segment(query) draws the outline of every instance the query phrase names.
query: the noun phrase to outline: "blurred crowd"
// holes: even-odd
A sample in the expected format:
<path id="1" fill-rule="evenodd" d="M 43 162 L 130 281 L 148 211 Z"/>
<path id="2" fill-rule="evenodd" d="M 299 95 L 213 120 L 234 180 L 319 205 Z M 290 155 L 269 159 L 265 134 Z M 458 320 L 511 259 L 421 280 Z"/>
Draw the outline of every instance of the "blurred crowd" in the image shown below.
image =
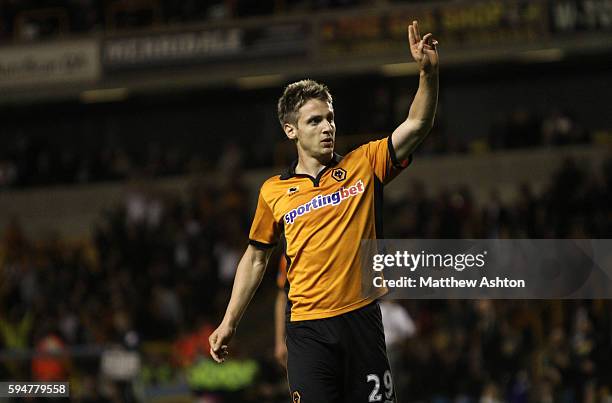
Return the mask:
<path id="1" fill-rule="evenodd" d="M 395 377 L 400 399 L 407 402 L 430 402 L 434 403 L 469 402 L 493 403 L 498 402 L 568 402 L 610 402 L 612 398 L 612 368 L 609 364 L 609 358 L 612 353 L 612 323 L 610 317 L 612 306 L 609 300 L 583 301 L 564 301 L 440 300 L 412 302 L 405 304 L 409 311 L 414 313 L 418 334 L 404 343 L 401 353 L 399 376 Z"/>
<path id="2" fill-rule="evenodd" d="M 22 0 L 1 0 L 0 5 L 0 40 L 35 40 L 75 33 L 95 32 L 96 31 L 147 28 L 184 23 L 203 22 L 207 21 L 258 16 L 300 13 L 339 8 L 364 7 L 402 1 L 372 0 L 233 0 L 191 1 L 117 0 L 46 0 L 42 1 Z"/>
<path id="3" fill-rule="evenodd" d="M 0 190 L 44 185 L 81 184 L 119 180 L 143 176 L 152 178 L 201 172 L 215 168 L 224 171 L 244 168 L 248 169 L 269 166 L 274 159 L 279 143 L 286 141 L 279 132 L 271 137 L 261 133 L 256 134 L 260 141 L 255 144 L 249 138 L 221 139 L 215 136 L 200 136 L 195 133 L 182 139 L 177 136 L 160 141 L 147 140 L 144 133 L 137 133 L 118 117 L 117 125 L 124 125 L 120 132 L 131 133 L 128 137 L 123 137 L 114 126 L 104 129 L 104 123 L 92 128 L 96 121 L 92 121 L 79 128 L 84 133 L 77 139 L 71 138 L 68 133 L 76 132 L 74 128 L 59 128 L 56 136 L 47 125 L 22 128 L 13 132 L 9 128 L 0 148 Z M 591 133 L 580 125 L 570 114 L 556 110 L 541 115 L 521 109 L 511 112 L 503 121 L 493 123 L 488 138 L 483 140 L 485 150 L 496 150 L 535 147 L 553 147 L 574 144 L 585 144 L 591 142 Z M 432 134 L 419 150 L 420 154 L 437 154 L 464 153 L 472 151 L 468 140 L 460 134 L 449 134 L 447 128 L 438 122 Z M 370 127 L 353 123 L 355 133 L 374 132 L 373 127 L 393 127 L 391 116 L 386 116 Z M 353 137 L 340 133 L 339 141 L 351 142 Z M 363 142 L 363 136 L 354 136 L 355 141 Z M 173 122 L 177 128 L 183 124 L 177 120 Z M 262 129 L 254 128 L 248 133 L 254 136 L 254 131 Z M 264 151 L 258 153 L 254 147 Z"/>
<path id="4" fill-rule="evenodd" d="M 494 123 L 490 129 L 488 139 L 489 146 L 494 149 L 507 148 L 516 148 L 545 145 L 550 146 L 585 143 L 590 140 L 591 134 L 574 118 L 570 112 L 557 108 L 553 108 L 541 116 L 535 111 L 522 106 L 517 108 L 502 119 Z"/>
<path id="5" fill-rule="evenodd" d="M 241 184 L 239 175 L 232 175 L 227 184 L 215 188 L 195 182 L 184 197 L 159 191 L 144 183 L 134 183 L 123 204 L 101 215 L 90 242 L 69 243 L 51 234 L 46 240 L 34 242 L 23 235 L 17 218 L 4 232 L 0 251 L 0 353 L 0 378 L 45 380 L 75 378 L 75 397 L 85 401 L 133 401 L 129 383 L 115 382 L 105 386 L 100 376 L 100 352 L 93 351 L 67 359 L 20 358 L 6 355 L 7 351 L 51 352 L 81 346 L 119 346 L 125 351 L 141 351 L 148 343 L 163 342 L 170 351 L 165 362 L 155 355 L 143 355 L 144 365 L 140 375 L 150 383 L 173 379 L 172 372 L 195 364 L 208 352 L 207 336 L 223 311 L 238 260 L 245 248 L 250 218 L 247 191 Z M 595 402 L 601 395 L 610 398 L 611 375 L 609 361 L 612 344 L 609 301 L 418 301 L 402 302 L 414 320 L 417 334 L 399 347 L 400 365 L 395 377 L 402 401 L 463 402 Z M 571 160 L 566 160 L 542 195 L 535 195 L 526 184 L 519 188 L 516 203 L 502 203 L 494 191 L 486 205 L 476 205 L 466 186 L 430 195 L 426 186 L 416 181 L 403 200 L 387 205 L 387 238 L 493 238 L 516 237 L 545 238 L 607 238 L 612 232 L 612 159 L 596 172 L 588 172 Z M 251 390 L 230 401 L 284 401 L 283 374 L 270 368 L 272 352 L 243 350 L 239 356 L 257 360 L 263 379 L 256 393 Z M 244 319 L 262 325 L 250 337 L 258 338 L 271 328 L 271 312 L 259 312 Z M 275 382 L 281 387 L 261 387 Z M 255 298 L 255 307 L 264 297 Z"/>
<path id="6" fill-rule="evenodd" d="M 440 124 L 436 126 L 430 138 L 423 145 L 421 152 L 433 154 L 464 153 L 497 150 L 505 150 L 538 147 L 555 147 L 576 144 L 589 144 L 593 138 L 591 131 L 587 129 L 570 112 L 555 108 L 551 108 L 545 111 L 539 111 L 521 106 L 516 109 L 491 122 L 486 138 L 469 138 L 467 133 L 458 136 L 454 133 L 449 133 L 449 129 Z"/>
<path id="7" fill-rule="evenodd" d="M 179 350 L 184 351 L 180 344 L 181 336 L 201 329 L 203 325 L 216 321 L 232 282 L 237 260 L 245 244 L 249 208 L 245 191 L 238 183 L 231 183 L 221 190 L 195 185 L 185 200 L 175 195 L 156 192 L 145 186 L 135 185 L 124 204 L 102 215 L 90 243 L 68 244 L 57 236 L 50 235 L 46 240 L 34 243 L 24 236 L 16 219 L 6 230 L 2 238 L 0 280 L 0 350 L 11 350 L 37 346 L 50 337 L 59 338 L 62 347 L 117 344 L 127 349 L 138 349 L 141 343 L 153 341 L 176 342 Z M 0 379 L 64 379 L 70 367 L 62 362 L 55 373 L 40 372 L 33 363 L 0 361 Z M 190 353 L 200 355 L 208 349 L 198 349 Z M 97 374 L 100 366 L 94 364 L 92 371 Z M 82 375 L 88 375 L 89 368 L 86 364 Z"/>
<path id="8" fill-rule="evenodd" d="M 189 149 L 185 143 L 183 147 L 172 147 L 166 148 L 152 141 L 145 147 L 135 145 L 131 147 L 114 140 L 106 140 L 100 146 L 80 147 L 64 139 L 56 139 L 52 142 L 47 136 L 22 134 L 18 135 L 0 151 L 0 189 L 65 184 L 85 184 L 98 182 L 123 180 L 136 176 L 158 177 L 187 174 L 195 170 L 206 168 L 202 154 Z"/>
<path id="9" fill-rule="evenodd" d="M 477 205 L 466 184 L 453 189 L 442 190 L 438 195 L 428 195 L 427 186 L 415 180 L 405 199 L 397 203 L 389 203 L 385 205 L 388 227 L 387 237 L 392 234 L 398 238 L 444 238 L 448 239 L 519 238 L 543 239 L 567 238 L 571 239 L 592 238 L 608 238 L 612 232 L 612 164 L 612 159 L 608 159 L 597 172 L 584 171 L 573 159 L 566 159 L 557 171 L 546 189 L 537 196 L 528 182 L 516 188 L 516 202 L 512 204 L 504 203 L 497 190 L 492 189 L 488 200 L 481 205 Z"/>

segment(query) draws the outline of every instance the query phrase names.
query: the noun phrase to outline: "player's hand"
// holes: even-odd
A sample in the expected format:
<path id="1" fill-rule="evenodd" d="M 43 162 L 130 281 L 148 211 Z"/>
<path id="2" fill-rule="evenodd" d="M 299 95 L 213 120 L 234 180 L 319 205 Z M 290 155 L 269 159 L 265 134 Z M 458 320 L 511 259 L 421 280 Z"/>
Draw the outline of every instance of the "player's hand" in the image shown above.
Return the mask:
<path id="1" fill-rule="evenodd" d="M 228 350 L 228 345 L 235 332 L 235 328 L 226 325 L 222 323 L 209 337 L 210 353 L 212 357 L 216 362 L 220 363 L 224 362 L 229 353 Z"/>
<path id="2" fill-rule="evenodd" d="M 421 38 L 418 25 L 418 21 L 414 20 L 408 27 L 409 44 L 411 53 L 420 70 L 425 73 L 436 72 L 438 68 L 438 57 L 437 46 L 438 42 L 433 37 L 431 33 L 426 34 L 423 38 Z"/>
<path id="3" fill-rule="evenodd" d="M 276 360 L 280 367 L 286 370 L 287 366 L 287 355 L 288 357 L 287 349 L 286 345 L 284 341 L 279 342 L 275 343 L 275 348 L 274 355 Z"/>

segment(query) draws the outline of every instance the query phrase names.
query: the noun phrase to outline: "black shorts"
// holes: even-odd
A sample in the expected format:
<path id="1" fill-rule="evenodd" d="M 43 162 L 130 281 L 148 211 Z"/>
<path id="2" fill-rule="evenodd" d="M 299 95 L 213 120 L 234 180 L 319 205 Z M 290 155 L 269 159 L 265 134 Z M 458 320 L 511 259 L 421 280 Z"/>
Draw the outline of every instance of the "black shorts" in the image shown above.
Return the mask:
<path id="1" fill-rule="evenodd" d="M 292 403 L 350 403 L 373 402 L 390 403 L 395 402 L 395 396 L 389 363 L 387 359 L 381 313 L 378 303 L 374 302 L 362 308 L 331 318 L 291 322 L 287 322 L 286 341 L 288 352 L 288 377 Z"/>

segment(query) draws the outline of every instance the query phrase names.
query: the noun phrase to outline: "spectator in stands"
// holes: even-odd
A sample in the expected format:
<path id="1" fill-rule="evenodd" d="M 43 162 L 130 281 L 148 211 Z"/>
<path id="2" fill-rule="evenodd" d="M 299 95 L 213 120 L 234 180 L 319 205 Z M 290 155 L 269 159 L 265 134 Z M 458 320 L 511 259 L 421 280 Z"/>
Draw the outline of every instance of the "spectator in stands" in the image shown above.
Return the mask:
<path id="1" fill-rule="evenodd" d="M 544 118 L 541 124 L 541 135 L 543 139 L 543 143 L 547 145 L 562 145 L 584 143 L 589 140 L 587 132 L 579 126 L 573 118 L 571 118 L 569 114 L 558 109 L 552 109 Z"/>

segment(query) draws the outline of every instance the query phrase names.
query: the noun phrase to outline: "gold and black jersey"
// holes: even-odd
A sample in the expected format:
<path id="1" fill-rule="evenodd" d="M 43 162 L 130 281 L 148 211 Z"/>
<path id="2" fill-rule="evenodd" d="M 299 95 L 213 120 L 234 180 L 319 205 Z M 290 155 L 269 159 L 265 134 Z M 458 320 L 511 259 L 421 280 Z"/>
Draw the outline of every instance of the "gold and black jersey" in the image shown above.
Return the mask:
<path id="1" fill-rule="evenodd" d="M 361 284 L 360 243 L 362 239 L 375 239 L 382 236 L 382 188 L 410 161 L 397 162 L 390 137 L 365 144 L 341 158 L 335 153 L 329 164 L 314 178 L 308 175 L 294 173 L 297 161 L 284 173 L 268 179 L 261 187 L 256 211 L 249 236 L 251 244 L 263 248 L 274 246 L 283 231 L 286 239 L 288 297 L 291 308 L 291 321 L 318 319 L 339 315 L 362 307 L 384 294 L 385 290 L 375 289 L 367 295 L 363 295 Z"/>

